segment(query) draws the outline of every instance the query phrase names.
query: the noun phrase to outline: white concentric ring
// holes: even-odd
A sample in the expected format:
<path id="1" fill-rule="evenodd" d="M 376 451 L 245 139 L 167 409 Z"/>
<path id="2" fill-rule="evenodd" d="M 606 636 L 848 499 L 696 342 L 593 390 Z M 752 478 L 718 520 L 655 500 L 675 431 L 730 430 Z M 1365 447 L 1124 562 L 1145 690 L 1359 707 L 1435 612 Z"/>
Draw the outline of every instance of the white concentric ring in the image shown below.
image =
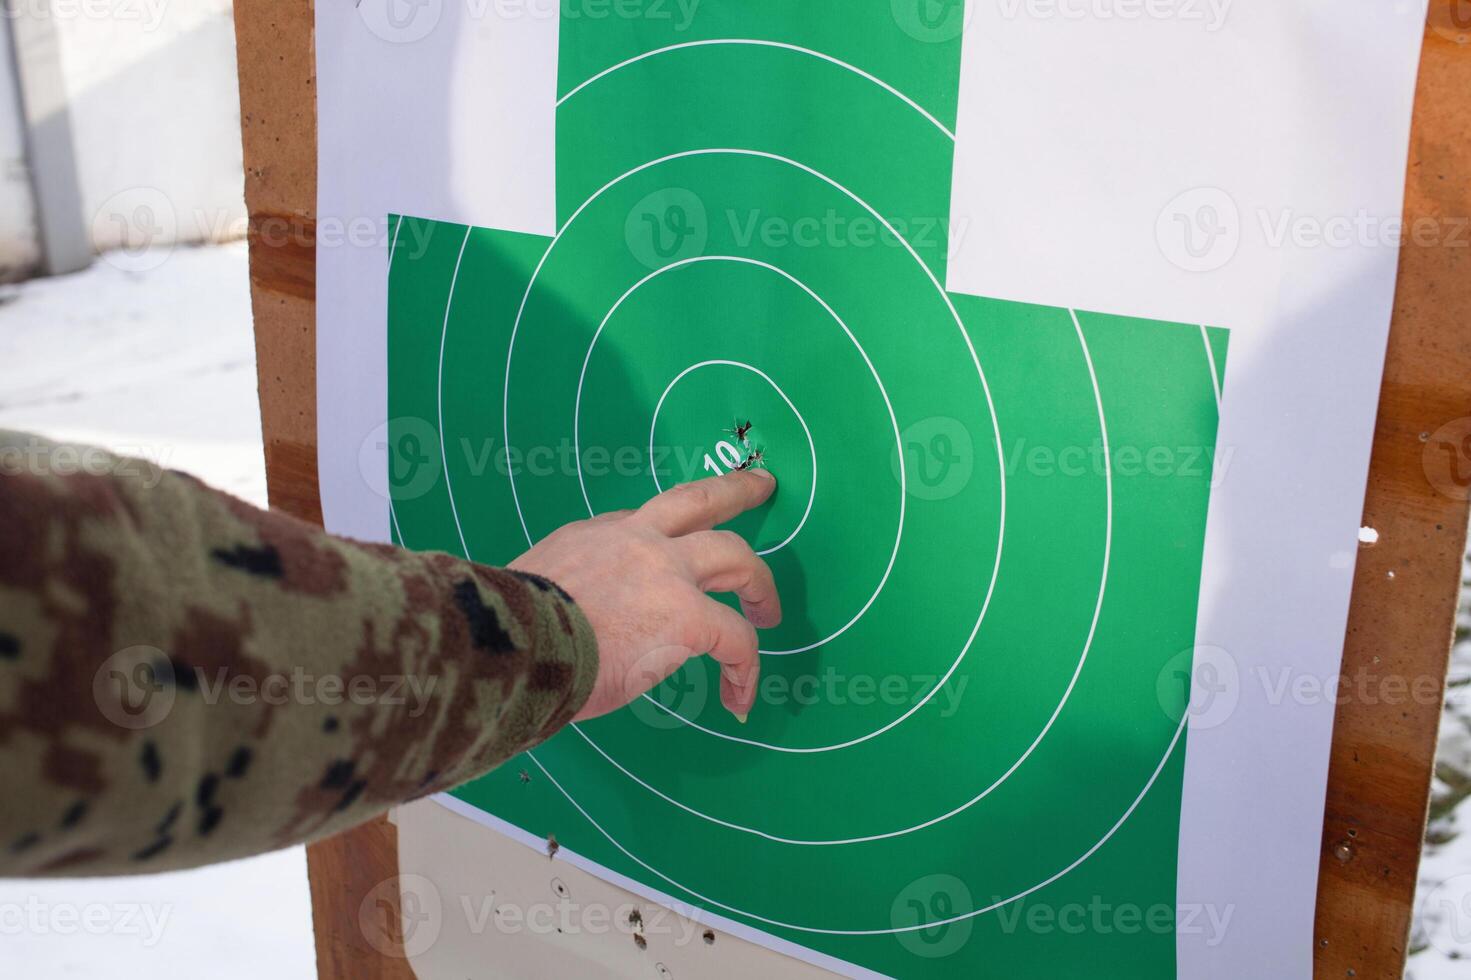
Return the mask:
<path id="1" fill-rule="evenodd" d="M 908 105 L 937 128 L 951 141 L 955 140 L 954 133 L 921 105 L 886 82 L 848 62 L 812 49 L 792 44 L 762 39 L 739 38 L 701 40 L 679 43 L 642 53 L 615 64 L 594 74 L 556 100 L 555 106 L 559 107 L 588 86 L 621 69 L 653 57 L 687 49 L 711 46 L 753 46 L 777 49 L 812 57 L 848 71 L 875 84 Z"/>
<path id="2" fill-rule="evenodd" d="M 399 546 L 408 547 L 399 524 L 391 481 L 388 486 L 388 502 L 392 531 L 397 537 Z M 396 251 L 396 247 L 403 218 L 400 214 L 395 222 L 389 248 L 386 277 L 391 281 L 393 262 Z"/>
<path id="3" fill-rule="evenodd" d="M 997 453 L 999 492 L 998 542 L 996 556 L 981 616 L 993 593 L 1004 541 L 1006 502 L 1005 452 L 990 390 L 973 344 L 959 315 L 944 288 L 907 239 L 881 214 L 866 201 L 837 181 L 816 169 L 781 155 L 764 151 L 738 148 L 708 148 L 677 152 L 645 162 L 610 180 L 582 202 L 558 230 L 536 265 L 519 305 L 508 347 L 503 395 L 503 435 L 506 446 L 510 445 L 509 420 L 509 392 L 515 344 L 530 296 L 549 257 L 568 230 L 588 207 L 611 188 L 636 174 L 674 160 L 713 155 L 731 155 L 765 159 L 798 169 L 828 184 L 868 212 L 904 248 L 930 281 L 945 304 L 968 351 L 979 378 L 993 429 Z M 508 467 L 508 478 L 518 518 L 529 547 L 535 545 L 521 507 L 513 468 Z M 446 467 L 446 483 L 457 528 L 459 524 L 451 478 Z M 442 373 L 444 338 L 442 333 L 440 355 L 441 375 L 436 396 L 442 409 L 443 396 Z M 459 269 L 458 260 L 446 309 L 446 325 Z M 465 538 L 460 532 L 462 547 Z"/>
<path id="4" fill-rule="evenodd" d="M 518 309 L 508 347 L 503 396 L 503 434 L 506 446 L 510 445 L 509 422 L 509 391 L 516 336 L 532 290 L 551 253 L 575 221 L 597 198 L 622 181 L 640 172 L 673 160 L 709 155 L 735 155 L 766 159 L 799 169 L 835 188 L 867 211 L 901 244 L 930 281 L 945 304 L 970 355 L 978 376 L 993 429 L 997 454 L 999 510 L 996 554 L 980 613 L 955 662 L 929 693 L 903 716 L 876 732 L 833 748 L 856 744 L 889 730 L 927 704 L 953 675 L 974 642 L 993 596 L 1003 552 L 1007 508 L 1005 454 L 993 399 L 973 344 L 953 303 L 943 287 L 906 238 L 878 211 L 843 185 L 817 170 L 783 156 L 763 151 L 728 148 L 681 151 L 646 162 L 609 181 L 580 205 L 557 232 L 534 269 Z M 508 477 L 518 518 L 529 546 L 534 545 L 521 507 L 513 469 L 508 466 Z M 684 719 L 692 727 L 722 739 L 782 751 L 776 746 L 714 731 Z M 452 480 L 446 467 L 446 482 L 452 504 L 452 513 L 458 528 L 458 516 L 454 509 Z M 441 377 L 437 398 L 443 410 L 442 369 L 444 342 L 442 335 L 440 355 Z M 661 704 L 651 699 L 659 708 L 673 714 Z M 452 304 L 454 284 L 452 279 L 450 299 Z"/>
<path id="5" fill-rule="evenodd" d="M 684 369 L 670 381 L 658 399 L 651 417 L 649 443 L 649 455 L 651 462 L 651 475 L 657 492 L 662 493 L 664 489 L 659 481 L 657 469 L 652 463 L 655 457 L 655 444 L 658 419 L 663 405 L 673 388 L 688 375 L 699 369 L 715 366 L 732 367 L 748 371 L 763 379 L 789 407 L 801 426 L 809 444 L 809 452 L 812 463 L 812 477 L 809 497 L 804 511 L 796 526 L 789 535 L 773 547 L 755 552 L 762 557 L 775 553 L 790 544 L 804 527 L 814 506 L 818 472 L 817 453 L 813 437 L 805 419 L 782 388 L 765 372 L 749 364 L 732 360 L 714 359 L 699 362 Z"/>
<path id="6" fill-rule="evenodd" d="M 989 913 L 1033 894 L 1065 877 L 1084 863 L 1112 839 L 1143 801 L 1159 778 L 1186 727 L 1188 711 L 1182 718 L 1159 763 L 1136 798 L 1107 832 L 1093 845 L 1071 863 L 1043 881 L 1013 895 L 982 908 L 941 920 L 920 923 L 910 926 L 860 930 L 840 930 L 792 924 L 751 913 L 712 899 L 673 880 L 632 853 L 601 827 L 565 789 L 530 750 L 526 754 L 555 787 L 594 829 L 629 859 L 681 891 L 709 905 L 762 924 L 810 934 L 850 936 L 867 936 L 890 935 L 936 928 Z"/>
<path id="7" fill-rule="evenodd" d="M 526 753 L 554 786 L 595 829 L 629 859 L 681 891 L 705 903 L 759 923 L 814 934 L 839 935 L 884 935 L 933 928 L 985 914 L 1044 888 L 1070 873 L 1107 843 L 1138 807 L 1158 779 L 1184 730 L 1188 717 L 1188 713 L 1182 715 L 1175 732 L 1157 766 L 1136 798 L 1103 837 L 1068 866 L 1042 882 L 989 906 L 942 920 L 886 929 L 835 930 L 778 921 L 727 905 L 702 894 L 671 878 L 631 852 L 601 826 L 556 779 L 532 752 Z M 1003 778 L 970 802 L 942 816 L 907 830 L 860 839 L 821 842 L 785 840 L 707 817 L 660 794 L 661 798 L 686 811 L 725 826 L 789 844 L 827 845 L 862 843 L 907 834 L 931 827 L 968 809 L 1007 779 L 1035 749 L 1057 718 L 1075 686 L 1082 667 L 1081 662 L 1061 702 L 1047 725 L 1026 753 Z M 1086 359 L 1099 410 L 1099 419 L 1104 449 L 1108 515 L 1103 578 L 1106 586 L 1111 545 L 1113 500 L 1111 470 L 1106 422 L 1096 372 L 1076 312 L 1070 310 L 1070 315 Z M 1101 587 L 1084 651 L 1084 661 L 1095 635 L 1102 608 L 1104 591 Z"/>
<path id="8" fill-rule="evenodd" d="M 1212 349 L 1208 328 L 1204 325 L 1200 325 L 1200 330 L 1205 349 L 1207 365 L 1210 375 L 1215 398 L 1215 402 L 1218 414 L 1221 408 L 1222 394 L 1221 383 L 1213 348 Z"/>
<path id="9" fill-rule="evenodd" d="M 945 304 L 970 355 L 980 381 L 996 444 L 999 492 L 998 536 L 995 560 L 979 618 L 965 646 L 971 645 L 993 595 L 1004 544 L 1006 505 L 1005 453 L 991 393 L 973 344 L 958 313 L 943 287 L 909 242 L 874 208 L 836 180 L 804 164 L 778 154 L 740 148 L 713 148 L 678 152 L 646 162 L 607 182 L 579 206 L 557 232 L 534 269 L 519 306 L 508 346 L 503 395 L 503 434 L 506 446 L 510 445 L 509 420 L 509 394 L 512 362 L 520 324 L 532 291 L 541 272 L 554 249 L 582 213 L 603 194 L 624 180 L 647 169 L 675 160 L 711 155 L 734 155 L 765 159 L 801 170 L 831 186 L 866 210 L 901 244 L 928 278 Z M 528 546 L 534 545 L 520 502 L 513 468 L 507 467 L 513 500 Z M 454 497 L 452 479 L 446 466 L 446 483 L 452 506 L 452 515 L 459 530 L 459 518 L 453 505 Z M 437 394 L 442 413 L 443 394 L 442 373 L 444 338 L 442 334 L 440 355 L 441 373 Z M 452 278 L 450 298 L 452 304 L 455 282 Z M 446 305 L 446 325 L 450 307 Z M 461 544 L 466 543 L 461 529 Z"/>
<path id="10" fill-rule="evenodd" d="M 610 308 L 590 340 L 579 378 L 574 405 L 574 458 L 579 460 L 578 477 L 584 501 L 591 517 L 593 512 L 580 467 L 580 427 L 582 392 L 594 348 L 613 315 L 632 294 L 655 278 L 675 270 L 703 262 L 731 262 L 749 265 L 776 273 L 797 286 L 822 307 L 854 345 L 874 379 L 890 419 L 896 446 L 900 445 L 901 437 L 897 417 L 885 385 L 863 346 L 843 319 L 825 300 L 804 282 L 782 268 L 763 261 L 737 256 L 716 255 L 694 257 L 674 262 L 650 273 L 628 288 Z M 819 641 L 788 650 L 761 650 L 762 655 L 785 656 L 808 652 L 830 642 L 848 631 L 865 615 L 882 592 L 896 563 L 901 546 L 907 511 L 907 470 L 902 451 L 899 455 L 900 477 L 899 513 L 893 546 L 884 571 L 870 597 L 852 618 L 840 628 Z M 810 512 L 815 495 L 815 488 L 807 506 Z"/>
<path id="11" fill-rule="evenodd" d="M 1100 849 L 1124 824 L 1137 808 L 1158 779 L 1168 761 L 1169 757 L 1177 745 L 1184 730 L 1184 718 L 1182 718 L 1167 748 L 1158 765 L 1150 776 L 1143 788 L 1137 797 L 1118 819 L 1116 822 L 1100 840 L 1073 862 L 1051 877 L 1044 881 L 1008 899 L 994 903 L 986 908 L 980 909 L 973 911 L 940 921 L 933 921 L 933 923 L 919 923 L 914 926 L 908 927 L 886 928 L 878 928 L 878 930 L 825 930 L 825 928 L 817 928 L 801 926 L 796 926 L 796 924 L 785 923 L 756 915 L 749 912 L 745 912 L 709 898 L 691 890 L 657 870 L 636 856 L 623 846 L 598 824 L 584 808 L 561 786 L 553 775 L 549 773 L 541 762 L 535 757 L 534 753 L 528 753 L 536 766 L 541 770 L 565 798 L 574 805 L 587 821 L 604 837 L 617 849 L 626 855 L 639 865 L 651 873 L 661 878 L 689 895 L 693 895 L 697 899 L 710 905 L 716 906 L 739 915 L 750 920 L 776 927 L 791 928 L 791 930 L 802 931 L 809 933 L 846 934 L 846 936 L 868 936 L 868 934 L 880 934 L 903 933 L 906 931 L 922 930 L 922 928 L 932 928 L 946 924 L 953 923 L 980 915 L 993 910 L 1009 903 L 1014 902 L 1049 885 L 1070 873 Z M 829 182 L 840 190 L 857 200 L 862 204 L 862 202 L 843 188 L 840 184 L 809 168 L 791 160 L 769 153 L 755 152 L 755 150 L 690 150 L 690 152 L 676 153 L 667 157 L 662 157 L 658 160 L 654 160 L 619 177 L 615 181 L 611 181 L 598 191 L 580 207 L 569 220 L 558 232 L 541 258 L 533 275 L 533 279 L 527 288 L 527 292 L 522 297 L 521 308 L 516 316 L 516 323 L 512 330 L 512 348 L 515 343 L 515 338 L 516 330 L 519 326 L 519 322 L 527 304 L 535 279 L 540 272 L 550 253 L 566 229 L 583 209 L 594 199 L 605 191 L 614 184 L 645 168 L 670 159 L 677 159 L 677 157 L 700 155 L 700 153 L 748 153 L 753 156 L 760 156 L 781 160 L 794 166 L 804 169 L 822 180 Z M 904 244 L 911 254 L 930 275 L 931 281 L 935 282 L 937 288 L 956 320 L 956 322 L 961 328 L 962 337 L 965 337 L 966 343 L 971 351 L 972 361 L 975 361 L 975 367 L 980 375 L 983 386 L 984 393 L 986 393 L 987 406 L 991 409 L 991 421 L 993 421 L 993 427 L 996 431 L 997 443 L 997 449 L 999 449 L 999 458 L 1003 460 L 999 467 L 1002 468 L 1002 484 L 1000 484 L 1000 499 L 1002 499 L 1002 515 L 1000 515 L 1000 529 L 1005 535 L 1005 508 L 1006 504 L 1005 489 L 1005 461 L 1005 453 L 1000 452 L 1000 436 L 999 423 L 994 412 L 994 406 L 991 402 L 990 389 L 986 383 L 986 379 L 983 372 L 980 367 L 980 362 L 971 343 L 959 316 L 943 289 L 934 278 L 933 272 L 928 271 L 923 262 L 918 257 L 908 242 L 894 232 L 893 228 L 880 216 L 869 207 L 869 212 L 874 213 L 886 227 L 900 242 Z M 596 75 L 592 78 L 589 78 L 576 88 L 558 100 L 558 105 L 573 96 L 584 87 L 597 79 L 604 77 L 619 68 L 632 62 L 659 52 L 651 52 L 644 55 L 612 67 Z M 1109 534 L 1112 534 L 1112 494 L 1111 471 L 1111 465 L 1108 460 L 1108 447 L 1106 447 L 1106 427 L 1105 430 L 1105 457 L 1105 471 L 1109 476 Z M 443 334 L 441 334 L 440 361 L 440 391 L 438 391 L 438 399 L 440 399 L 440 410 L 441 422 L 443 422 L 443 371 L 444 339 Z M 997 550 L 996 567 L 991 575 L 991 581 L 989 590 L 987 590 L 986 605 L 989 605 L 991 593 L 996 585 L 996 572 L 1000 564 L 1000 538 L 997 544 Z M 1097 618 L 1099 618 L 1099 612 L 1102 607 L 1103 593 L 1102 587 L 1100 587 L 1099 600 L 1099 605 L 1094 612 L 1093 625 L 1090 629 L 1089 638 L 1089 647 L 1097 626 Z M 1081 331 L 1081 326 L 1078 322 L 1077 313 L 1073 312 L 1069 310 L 1080 340 L 1084 347 L 1084 353 L 1087 349 L 1087 344 L 1083 337 L 1083 331 Z M 506 374 L 506 403 L 505 408 L 509 409 L 510 360 L 510 353 L 507 351 Z M 1090 374 L 1093 380 L 1094 391 L 1097 391 L 1097 381 L 1096 372 L 1093 371 L 1093 364 L 1090 359 L 1089 364 Z M 813 54 L 818 54 L 818 56 L 830 61 L 846 67 L 852 69 L 852 66 L 847 65 L 829 57 L 813 52 L 807 52 Z M 522 522 L 522 530 L 528 530 L 525 526 L 525 518 L 521 514 L 521 510 L 518 499 L 516 502 L 516 509 L 518 509 L 518 515 Z M 900 95 L 900 99 L 903 99 L 933 121 L 933 116 L 930 116 L 909 100 Z M 450 285 L 450 302 L 453 302 L 453 291 L 455 291 L 455 284 L 452 280 L 452 285 Z M 453 503 L 453 490 L 450 486 L 450 503 L 452 503 L 452 512 L 455 512 L 455 503 Z M 1105 555 L 1105 573 L 1104 578 L 1108 577 L 1108 556 Z M 446 304 L 446 331 L 449 318 L 449 303 Z M 1102 402 L 1099 403 L 1100 413 L 1100 424 L 1103 424 L 1102 411 Z M 506 426 L 507 436 L 509 436 L 509 415 L 507 415 L 506 422 Z M 966 645 L 967 650 L 972 641 L 973 643 L 975 634 L 973 630 L 971 638 Z M 949 129 L 944 129 L 944 127 L 940 127 L 949 137 L 953 139 L 953 134 L 950 134 Z M 512 492 L 514 498 L 515 496 L 515 481 L 512 477 Z M 446 465 L 446 483 L 449 484 L 449 470 Z M 1068 694 L 1063 698 L 1065 703 L 1066 696 L 1071 695 L 1072 684 L 1069 684 Z M 460 529 L 460 541 L 463 545 L 463 531 Z M 459 529 L 459 519 L 455 514 L 456 526 Z M 1214 358 L 1208 347 L 1208 358 Z M 1088 649 L 1084 649 L 1084 659 L 1086 659 Z M 1074 673 L 1074 685 L 1077 680 L 1077 672 Z M 456 278 L 459 267 L 459 263 L 456 263 Z M 727 41 L 727 43 L 741 43 L 741 41 Z M 441 440 L 441 452 L 443 452 L 443 440 Z M 675 47 L 685 47 L 683 46 L 671 46 L 671 51 Z M 980 626 L 980 622 L 977 622 L 977 631 Z M 962 659 L 964 659 L 964 650 L 962 650 Z M 1061 712 L 1062 704 L 1057 711 Z M 718 43 L 718 41 L 710 41 L 710 43 Z M 466 231 L 466 239 L 470 232 Z M 530 534 L 528 534 L 528 542 L 530 542 Z M 890 89 L 895 94 L 900 94 L 895 91 Z M 1080 666 L 1077 671 L 1081 671 L 1081 661 Z M 579 729 L 577 734 L 583 734 Z M 984 604 L 983 606 L 983 619 L 984 617 Z M 1053 723 L 1049 721 L 1048 727 Z M 466 549 L 466 555 L 468 555 L 468 549 Z M 1033 748 L 1037 748 L 1035 742 Z M 1213 370 L 1211 374 L 1216 374 Z M 957 666 L 960 661 L 956 661 Z M 462 247 L 462 256 L 463 254 L 463 245 Z M 1030 749 L 1027 754 L 1030 755 Z"/>
<path id="12" fill-rule="evenodd" d="M 690 807 L 670 797 L 629 771 L 600 747 L 575 723 L 570 726 L 608 762 L 641 787 L 675 807 L 714 824 L 784 844 L 808 846 L 826 846 L 865 843 L 902 836 L 923 830 L 943 822 L 974 806 L 1004 784 L 1032 755 L 1052 729 L 1076 687 L 1089 654 L 1101 614 L 1111 565 L 1113 518 L 1114 510 L 1110 443 L 1108 438 L 1105 412 L 1092 358 L 1074 312 L 1073 320 L 1093 389 L 1102 442 L 1105 482 L 1105 536 L 1099 588 L 1091 621 L 1078 663 L 1058 703 L 1047 721 L 1025 751 L 1009 769 L 969 801 L 939 816 L 902 829 L 855 838 L 839 839 L 801 839 L 781 837 L 750 827 L 729 822 Z M 796 750 L 778 747 L 778 751 L 799 752 L 828 751 L 865 741 L 898 725 L 914 714 L 925 702 L 921 702 L 884 728 L 852 742 L 817 750 Z M 684 720 L 691 726 L 715 735 L 721 734 L 701 727 L 645 695 L 656 706 Z M 934 690 L 942 690 L 950 677 L 948 673 Z M 777 748 L 763 743 L 751 742 L 756 745 Z M 951 672 L 960 664 L 958 659 Z"/>

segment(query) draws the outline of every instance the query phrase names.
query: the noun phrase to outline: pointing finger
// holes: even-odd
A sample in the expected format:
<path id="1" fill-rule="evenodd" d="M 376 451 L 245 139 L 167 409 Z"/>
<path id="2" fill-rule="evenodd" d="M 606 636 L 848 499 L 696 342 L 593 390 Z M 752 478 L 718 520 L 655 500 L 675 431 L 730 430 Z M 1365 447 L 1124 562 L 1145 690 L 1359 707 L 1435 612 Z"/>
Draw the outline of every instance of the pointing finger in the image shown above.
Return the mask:
<path id="1" fill-rule="evenodd" d="M 657 496 L 640 508 L 637 516 L 668 536 L 675 537 L 702 530 L 708 530 L 764 503 L 775 491 L 775 478 L 765 469 L 747 469 L 683 484 Z"/>

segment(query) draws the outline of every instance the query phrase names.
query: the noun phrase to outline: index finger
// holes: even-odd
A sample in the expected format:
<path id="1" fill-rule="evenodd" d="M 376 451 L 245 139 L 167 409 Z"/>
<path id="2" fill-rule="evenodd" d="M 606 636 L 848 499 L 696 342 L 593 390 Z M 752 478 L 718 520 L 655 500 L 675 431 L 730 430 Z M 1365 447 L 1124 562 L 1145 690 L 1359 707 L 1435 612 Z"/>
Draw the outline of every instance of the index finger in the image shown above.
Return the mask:
<path id="1" fill-rule="evenodd" d="M 712 529 L 765 502 L 776 489 L 775 476 L 763 469 L 750 469 L 702 479 L 678 486 L 655 497 L 638 510 L 637 516 L 671 538 L 698 531 Z"/>

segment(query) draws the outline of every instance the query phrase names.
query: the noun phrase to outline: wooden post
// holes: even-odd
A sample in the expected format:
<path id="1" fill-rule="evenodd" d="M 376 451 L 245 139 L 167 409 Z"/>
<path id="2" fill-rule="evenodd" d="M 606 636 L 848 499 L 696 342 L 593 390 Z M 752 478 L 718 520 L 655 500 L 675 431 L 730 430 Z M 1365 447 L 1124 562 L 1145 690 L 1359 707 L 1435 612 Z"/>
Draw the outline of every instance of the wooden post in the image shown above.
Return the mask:
<path id="1" fill-rule="evenodd" d="M 1317 977 L 1398 980 L 1402 977 L 1426 820 L 1432 769 L 1467 534 L 1468 508 L 1465 492 L 1444 492 L 1455 485 L 1452 463 L 1471 467 L 1471 460 L 1447 455 L 1442 427 L 1471 417 L 1471 232 L 1466 228 L 1471 202 L 1471 44 L 1457 42 L 1451 29 L 1457 0 L 1433 0 L 1418 81 L 1404 209 L 1404 240 L 1363 520 L 1380 534 L 1377 543 L 1360 549 L 1342 667 L 1344 697 L 1335 719 L 1317 907 Z M 1410 693 L 1390 704 L 1388 683 L 1406 685 Z M 1376 699 L 1354 696 L 1364 689 L 1385 693 Z"/>

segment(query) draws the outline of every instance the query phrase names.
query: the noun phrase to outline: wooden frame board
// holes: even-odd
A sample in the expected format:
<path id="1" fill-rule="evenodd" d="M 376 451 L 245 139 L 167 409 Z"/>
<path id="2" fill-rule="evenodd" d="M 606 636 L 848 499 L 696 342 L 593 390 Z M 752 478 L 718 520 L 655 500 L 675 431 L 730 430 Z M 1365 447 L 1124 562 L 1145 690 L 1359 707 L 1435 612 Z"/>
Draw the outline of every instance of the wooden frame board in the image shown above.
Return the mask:
<path id="1" fill-rule="evenodd" d="M 1443 691 L 1466 538 L 1469 501 L 1455 487 L 1453 467 L 1471 462 L 1447 452 L 1437 433 L 1471 417 L 1471 258 L 1464 224 L 1471 209 L 1471 25 L 1458 20 L 1458 0 L 1432 0 L 1414 110 L 1404 214 L 1406 229 L 1434 228 L 1435 234 L 1408 234 L 1403 247 L 1363 520 L 1380 535 L 1358 558 L 1342 669 L 1349 691 L 1430 684 Z M 259 386 L 271 506 L 321 523 L 316 463 L 315 316 L 316 138 L 312 0 L 235 0 Z M 1440 698 L 1345 698 L 1336 715 L 1322 845 L 1315 944 L 1315 977 L 1391 980 L 1403 974 L 1440 714 Z M 398 873 L 395 829 L 382 818 L 308 848 L 319 970 L 322 980 L 411 980 L 408 962 L 365 937 L 359 913 L 378 885 Z"/>

